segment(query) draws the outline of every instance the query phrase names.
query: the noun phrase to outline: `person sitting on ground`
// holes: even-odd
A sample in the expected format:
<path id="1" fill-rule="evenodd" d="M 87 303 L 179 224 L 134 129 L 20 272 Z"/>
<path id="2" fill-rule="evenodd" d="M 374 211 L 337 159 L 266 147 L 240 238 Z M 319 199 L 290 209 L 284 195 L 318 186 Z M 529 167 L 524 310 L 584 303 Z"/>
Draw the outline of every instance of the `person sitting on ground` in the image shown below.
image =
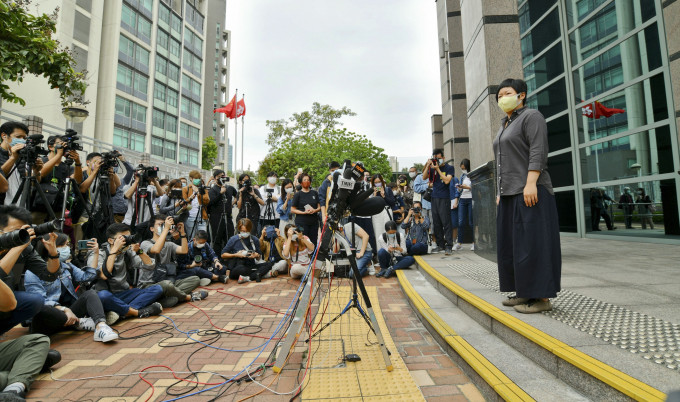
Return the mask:
<path id="1" fill-rule="evenodd" d="M 150 229 L 153 233 L 152 239 L 143 241 L 140 246 L 155 262 L 153 269 L 142 269 L 139 276 L 138 287 L 143 288 L 157 284 L 163 289 L 163 298 L 159 301 L 164 308 L 174 307 L 178 302 L 199 301 L 208 297 L 208 292 L 203 290 L 192 292 L 200 285 L 200 279 L 197 275 L 184 276 L 180 279 L 177 274 L 177 255 L 185 255 L 188 251 L 187 235 L 184 231 L 184 225 L 181 221 L 175 225 L 173 218 L 161 214 L 154 216 Z M 171 230 L 179 233 L 181 246 L 166 240 Z M 176 229 L 171 228 L 176 225 Z"/>
<path id="2" fill-rule="evenodd" d="M 305 275 L 311 262 L 311 257 L 314 251 L 315 246 L 307 236 L 303 235 L 299 228 L 290 224 L 285 227 L 286 239 L 282 251 L 282 257 L 289 261 L 290 265 L 290 276 L 295 279 L 300 278 Z"/>
<path id="3" fill-rule="evenodd" d="M 401 225 L 402 228 L 408 231 L 406 238 L 406 246 L 408 254 L 412 256 L 417 255 L 425 255 L 428 251 L 428 239 L 430 223 L 428 218 L 423 214 L 422 207 L 422 203 L 418 201 L 413 202 L 414 207 L 410 209 L 404 221 Z"/>
<path id="4" fill-rule="evenodd" d="M 369 243 L 369 235 L 359 225 L 354 222 L 352 217 L 350 217 L 350 221 L 343 226 L 338 227 L 340 234 L 344 235 L 348 240 L 350 244 L 356 251 L 356 263 L 361 276 L 366 276 L 368 273 L 368 267 L 371 263 L 373 255 L 372 249 Z M 350 270 L 350 278 L 354 272 Z"/>
<path id="5" fill-rule="evenodd" d="M 271 277 L 276 277 L 280 273 L 285 273 L 288 268 L 288 261 L 282 257 L 282 249 L 286 239 L 280 235 L 279 229 L 274 226 L 266 226 L 262 231 L 260 239 L 260 248 L 264 260 L 272 263 Z"/>
<path id="6" fill-rule="evenodd" d="M 49 349 L 50 345 L 50 340 L 47 336 L 39 334 L 23 335 L 18 338 L 6 341 L 0 343 L 0 401 L 23 401 L 35 377 L 44 369 L 46 365 L 50 367 L 60 361 L 61 357 L 57 351 Z M 0 313 L 6 314 L 12 312 L 16 307 L 18 303 L 13 291 L 6 283 L 0 280 Z M 49 354 L 54 355 L 51 363 L 47 361 Z"/>
<path id="7" fill-rule="evenodd" d="M 208 242 L 209 237 L 207 232 L 203 230 L 198 230 L 194 238 L 188 245 L 188 251 L 186 255 L 179 255 L 177 267 L 178 268 L 177 279 L 180 280 L 192 276 L 200 277 L 200 286 L 207 286 L 212 282 L 228 283 L 227 269 L 224 265 L 220 263 L 219 259 Z"/>
<path id="8" fill-rule="evenodd" d="M 407 250 L 404 236 L 397 232 L 397 224 L 393 221 L 389 221 L 385 223 L 385 231 L 377 240 L 379 249 L 378 253 L 378 257 L 381 267 L 381 271 L 375 276 L 388 278 L 392 276 L 395 270 L 406 268 L 415 263 L 415 259 L 412 256 L 406 255 Z"/>
<path id="9" fill-rule="evenodd" d="M 118 335 L 107 325 L 104 308 L 98 294 L 94 289 L 77 291 L 81 286 L 85 287 L 99 276 L 95 268 L 89 267 L 79 268 L 71 262 L 71 251 L 69 237 L 63 233 L 58 233 L 56 243 L 60 263 L 59 276 L 56 281 L 44 281 L 28 270 L 24 279 L 26 291 L 39 294 L 44 298 L 44 305 L 42 309 L 31 321 L 30 332 L 51 335 L 60 331 L 73 329 L 94 332 L 94 341 L 106 343 L 118 339 Z M 91 239 L 88 245 L 94 256 L 93 265 L 98 265 L 99 249 L 96 239 Z M 46 259 L 48 251 L 43 248 L 41 253 Z"/>
<path id="10" fill-rule="evenodd" d="M 261 250 L 259 240 L 251 234 L 253 222 L 249 219 L 243 218 L 238 220 L 237 225 L 237 234 L 231 237 L 222 251 L 221 256 L 223 259 L 228 260 L 227 267 L 230 279 L 238 280 L 238 283 L 243 283 L 255 280 L 259 281 L 260 279 L 269 278 L 271 274 L 272 264 L 269 262 L 262 262 L 258 251 Z"/>
<path id="11" fill-rule="evenodd" d="M 391 189 L 394 196 L 395 201 L 393 205 L 390 205 L 390 209 L 392 210 L 393 219 L 397 224 L 401 224 L 403 222 L 405 207 L 405 203 L 401 195 L 401 191 L 399 186 L 395 183 L 389 183 L 387 188 Z"/>
<path id="12" fill-rule="evenodd" d="M 162 306 L 156 301 L 162 297 L 163 289 L 158 284 L 142 289 L 134 287 L 136 272 L 141 269 L 150 270 L 154 268 L 155 262 L 132 239 L 129 225 L 118 223 L 109 225 L 106 232 L 107 242 L 100 247 L 97 258 L 92 250 L 88 253 L 87 266 L 97 266 L 100 273 L 100 280 L 96 282 L 95 287 L 106 311 L 112 311 L 119 317 L 128 317 L 132 316 L 143 318 L 155 315 L 159 315 L 162 311 Z M 118 319 L 114 316 L 108 322 L 114 322 Z M 129 271 L 131 276 L 127 276 Z"/>

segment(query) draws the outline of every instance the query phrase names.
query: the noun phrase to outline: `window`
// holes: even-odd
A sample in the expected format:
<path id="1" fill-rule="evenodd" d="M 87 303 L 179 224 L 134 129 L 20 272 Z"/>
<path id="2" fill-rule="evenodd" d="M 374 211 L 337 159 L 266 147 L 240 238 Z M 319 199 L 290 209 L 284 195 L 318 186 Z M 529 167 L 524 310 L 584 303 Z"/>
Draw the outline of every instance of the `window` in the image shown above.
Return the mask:
<path id="1" fill-rule="evenodd" d="M 143 106 L 133 102 L 132 105 L 132 120 L 136 121 L 137 122 L 145 124 L 146 122 L 146 107 Z"/>
<path id="2" fill-rule="evenodd" d="M 131 131 L 126 130 L 120 127 L 114 126 L 113 141 L 113 145 L 119 147 L 130 149 L 135 151 L 144 152 L 145 136 L 144 134 L 138 133 Z"/>
<path id="3" fill-rule="evenodd" d="M 130 90 L 133 86 L 133 73 L 131 69 L 119 63 L 117 73 L 117 83 L 130 88 Z"/>
<path id="4" fill-rule="evenodd" d="M 146 95 L 148 94 L 148 78 L 145 76 L 139 73 L 135 73 L 134 78 L 134 90 L 138 91 L 143 94 Z"/>
<path id="5" fill-rule="evenodd" d="M 177 134 L 177 118 L 173 116 L 169 115 L 166 115 L 166 123 L 165 127 L 166 131 Z"/>
<path id="6" fill-rule="evenodd" d="M 88 53 L 86 50 L 79 47 L 74 44 L 72 49 L 74 57 L 76 64 L 75 68 L 76 72 L 84 72 L 87 68 Z"/>
<path id="7" fill-rule="evenodd" d="M 92 0 L 76 0 L 76 4 L 85 10 L 89 12 L 91 11 L 92 4 Z"/>
<path id="8" fill-rule="evenodd" d="M 139 2 L 141 7 L 146 10 L 150 13 L 152 13 L 153 1 L 154 0 L 140 0 L 140 2 Z"/>
<path id="9" fill-rule="evenodd" d="M 143 35 L 150 40 L 151 34 L 151 22 L 145 18 L 141 16 L 138 16 L 137 23 L 137 32 Z"/>
<path id="10" fill-rule="evenodd" d="M 138 37 L 147 43 L 150 43 L 151 37 L 151 21 L 139 14 L 134 10 L 130 8 L 127 4 L 122 4 L 121 21 L 121 26 L 134 35 Z"/>
<path id="11" fill-rule="evenodd" d="M 131 104 L 133 103 L 119 96 L 116 96 L 115 105 L 115 114 L 118 116 L 123 117 L 130 120 L 131 114 Z"/>
<path id="12" fill-rule="evenodd" d="M 180 146 L 179 151 L 179 160 L 182 164 L 186 164 L 196 166 L 198 166 L 198 150 L 193 149 Z"/>
<path id="13" fill-rule="evenodd" d="M 182 122 L 180 125 L 180 136 L 194 141 L 199 142 L 200 129 L 194 127 Z"/>
<path id="14" fill-rule="evenodd" d="M 149 66 L 149 62 L 150 52 L 142 47 L 143 46 L 136 45 L 135 54 L 135 61 L 148 68 Z"/>
<path id="15" fill-rule="evenodd" d="M 178 96 L 179 98 L 178 92 L 173 90 L 167 87 L 166 98 L 167 105 L 176 108 L 178 107 Z"/>
<path id="16" fill-rule="evenodd" d="M 172 63 L 168 63 L 168 78 L 173 81 L 177 83 L 179 83 L 180 68 Z"/>
<path id="17" fill-rule="evenodd" d="M 171 25 L 172 29 L 178 33 L 181 33 L 182 26 L 182 22 L 180 17 L 174 14 L 172 14 L 172 18 Z"/>
<path id="18" fill-rule="evenodd" d="M 173 161 L 176 159 L 176 143 L 156 137 L 152 137 L 151 142 L 151 153 L 156 156 L 160 156 Z"/>
<path id="19" fill-rule="evenodd" d="M 179 58 L 181 54 L 181 46 L 180 42 L 174 39 L 170 38 L 169 44 L 169 48 L 170 54 L 171 54 Z"/>
<path id="20" fill-rule="evenodd" d="M 167 59 L 166 59 L 161 56 L 157 56 L 156 61 L 156 72 L 161 74 L 163 75 L 167 75 L 168 62 Z"/>
<path id="21" fill-rule="evenodd" d="M 130 30 L 136 27 L 136 13 L 129 7 L 125 4 L 122 5 L 121 20 L 121 25 L 125 27 L 126 29 Z"/>
<path id="22" fill-rule="evenodd" d="M 75 12 L 73 38 L 85 44 L 89 43 L 90 22 L 90 18 L 86 16 L 78 11 Z"/>
<path id="23" fill-rule="evenodd" d="M 166 93 L 167 87 L 164 85 L 158 82 L 156 82 L 154 88 L 154 99 L 161 100 L 159 101 L 165 102 L 166 100 Z"/>
<path id="24" fill-rule="evenodd" d="M 169 35 L 165 32 L 164 31 L 159 29 L 158 31 L 157 40 L 157 47 L 163 49 L 168 50 Z"/>
<path id="25" fill-rule="evenodd" d="M 153 127 L 162 129 L 163 130 L 165 126 L 165 115 L 161 110 L 155 109 L 153 111 Z"/>
<path id="26" fill-rule="evenodd" d="M 118 64 L 117 79 L 117 87 L 123 91 L 145 100 L 147 99 L 148 83 L 148 78 L 143 74 L 120 63 Z"/>
<path id="27" fill-rule="evenodd" d="M 183 116 L 188 118 L 188 117 L 190 114 L 190 108 L 189 104 L 190 102 L 188 98 L 182 97 L 181 102 L 181 112 Z"/>
<path id="28" fill-rule="evenodd" d="M 134 42 L 129 39 L 123 35 L 122 34 L 120 35 L 119 52 L 121 53 L 130 59 L 134 59 L 134 53 L 135 55 L 134 49 L 135 45 Z"/>
<path id="29" fill-rule="evenodd" d="M 151 153 L 156 156 L 163 156 L 163 146 L 164 140 L 160 138 L 154 137 L 152 137 L 151 142 Z"/>
<path id="30" fill-rule="evenodd" d="M 165 22 L 170 28 L 171 22 L 171 13 L 170 9 L 161 3 L 160 5 L 159 3 L 159 20 Z"/>
<path id="31" fill-rule="evenodd" d="M 560 26 L 559 22 L 558 9 L 555 9 L 549 14 L 525 36 L 521 40 L 522 59 L 524 64 L 529 61 L 529 60 L 542 51 L 549 45 L 559 38 L 560 34 Z"/>

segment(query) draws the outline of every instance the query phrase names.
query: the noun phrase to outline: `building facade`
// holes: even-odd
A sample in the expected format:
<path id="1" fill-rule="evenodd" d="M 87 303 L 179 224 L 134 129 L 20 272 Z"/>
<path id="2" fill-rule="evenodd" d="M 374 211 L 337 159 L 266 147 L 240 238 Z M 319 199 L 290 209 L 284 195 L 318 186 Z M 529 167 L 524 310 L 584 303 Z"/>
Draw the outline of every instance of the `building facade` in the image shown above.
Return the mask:
<path id="1" fill-rule="evenodd" d="M 449 82 L 465 79 L 466 109 L 465 118 L 469 132 L 469 152 L 473 167 L 479 166 L 480 191 L 475 192 L 477 210 L 475 216 L 493 211 L 494 187 L 484 181 L 493 176 L 493 154 L 491 144 L 504 114 L 497 108 L 495 96 L 499 82 L 508 77 L 523 77 L 528 86 L 527 107 L 538 109 L 546 118 L 549 135 L 548 170 L 555 188 L 561 232 L 578 236 L 669 242 L 680 241 L 680 230 L 678 200 L 680 193 L 678 130 L 680 123 L 680 34 L 680 2 L 655 0 L 515 0 L 479 2 L 438 0 L 438 15 L 446 17 L 446 29 L 440 28 L 440 42 L 443 34 L 462 37 L 462 68 L 450 69 Z M 478 227 L 481 238 L 495 237 L 494 227 Z M 480 215 L 480 222 L 490 221 Z M 444 142 L 448 136 L 444 125 Z"/>
<path id="2" fill-rule="evenodd" d="M 228 70 L 222 67 L 222 42 L 226 5 L 224 1 L 208 9 L 208 1 L 194 0 L 132 0 L 112 1 L 72 0 L 46 0 L 37 5 L 37 12 L 48 13 L 59 7 L 56 37 L 61 44 L 73 50 L 78 70 L 86 69 L 88 87 L 85 96 L 90 117 L 83 123 L 74 127 L 91 146 L 88 150 L 104 150 L 110 144 L 135 160 L 159 166 L 167 172 L 188 170 L 201 166 L 201 147 L 203 136 L 213 136 L 212 124 L 213 86 L 215 65 L 219 64 L 219 74 L 227 74 Z M 42 116 L 45 127 L 66 127 L 57 91 L 50 91 L 45 80 L 39 77 L 27 77 L 24 82 L 10 86 L 26 100 L 26 106 L 3 104 L 4 109 L 17 114 Z M 225 152 L 218 164 L 226 164 Z M 205 117 L 209 109 L 210 119 L 206 124 Z M 218 81 L 228 84 L 228 80 L 220 77 Z M 210 18 L 205 17 L 210 10 Z"/>

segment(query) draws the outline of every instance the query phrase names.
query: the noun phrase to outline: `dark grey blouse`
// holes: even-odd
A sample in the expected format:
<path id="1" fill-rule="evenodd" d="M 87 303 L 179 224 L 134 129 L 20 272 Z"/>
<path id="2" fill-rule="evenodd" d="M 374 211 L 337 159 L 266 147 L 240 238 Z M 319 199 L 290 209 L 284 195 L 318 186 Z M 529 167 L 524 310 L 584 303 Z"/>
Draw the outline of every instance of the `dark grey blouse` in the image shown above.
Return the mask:
<path id="1" fill-rule="evenodd" d="M 547 168 L 548 150 L 547 127 L 545 119 L 539 111 L 532 109 L 528 109 L 524 107 L 513 112 L 510 118 L 504 117 L 501 122 L 501 126 L 493 143 L 497 173 L 497 194 L 501 196 L 509 196 L 523 193 L 529 170 L 536 170 L 541 172 L 537 181 L 537 185 L 543 185 L 552 195 L 553 191 L 551 181 Z M 509 120 L 507 128 L 504 124 Z"/>

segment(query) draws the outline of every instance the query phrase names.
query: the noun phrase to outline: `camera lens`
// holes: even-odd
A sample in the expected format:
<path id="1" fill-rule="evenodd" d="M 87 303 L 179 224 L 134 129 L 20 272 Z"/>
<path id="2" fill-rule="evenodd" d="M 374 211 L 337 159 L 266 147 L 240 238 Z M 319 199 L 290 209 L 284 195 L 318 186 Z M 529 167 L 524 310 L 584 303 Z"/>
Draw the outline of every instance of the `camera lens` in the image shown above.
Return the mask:
<path id="1" fill-rule="evenodd" d="M 55 219 L 55 220 L 38 225 L 32 225 L 36 236 L 40 236 L 54 232 L 60 230 L 61 226 L 61 219 Z"/>
<path id="2" fill-rule="evenodd" d="M 135 242 L 134 236 L 130 235 L 128 236 L 123 236 L 125 240 L 125 246 L 128 246 L 134 244 Z"/>
<path id="3" fill-rule="evenodd" d="M 26 229 L 20 229 L 0 235 L 0 249 L 6 250 L 26 244 L 30 241 L 30 235 Z"/>

